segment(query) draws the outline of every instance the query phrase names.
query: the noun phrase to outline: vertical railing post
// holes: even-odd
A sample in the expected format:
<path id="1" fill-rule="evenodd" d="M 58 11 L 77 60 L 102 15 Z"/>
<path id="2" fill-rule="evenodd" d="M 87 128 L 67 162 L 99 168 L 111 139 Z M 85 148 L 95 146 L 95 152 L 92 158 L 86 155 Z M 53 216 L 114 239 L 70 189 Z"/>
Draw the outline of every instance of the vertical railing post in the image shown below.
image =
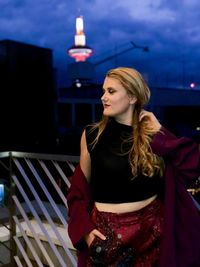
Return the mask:
<path id="1" fill-rule="evenodd" d="M 9 206 L 9 217 L 10 235 L 10 250 L 11 248 L 10 255 L 10 262 L 13 267 L 17 266 L 15 260 L 14 261 L 14 256 L 17 255 L 17 248 L 16 244 L 14 240 L 14 236 L 16 236 L 16 224 L 13 218 L 14 215 L 16 215 L 16 206 L 13 200 L 13 196 L 15 195 L 15 184 L 12 178 L 13 173 L 12 162 L 12 152 L 10 152 L 9 155 L 9 182 L 10 186 L 8 204 L 9 202 L 8 208 Z"/>

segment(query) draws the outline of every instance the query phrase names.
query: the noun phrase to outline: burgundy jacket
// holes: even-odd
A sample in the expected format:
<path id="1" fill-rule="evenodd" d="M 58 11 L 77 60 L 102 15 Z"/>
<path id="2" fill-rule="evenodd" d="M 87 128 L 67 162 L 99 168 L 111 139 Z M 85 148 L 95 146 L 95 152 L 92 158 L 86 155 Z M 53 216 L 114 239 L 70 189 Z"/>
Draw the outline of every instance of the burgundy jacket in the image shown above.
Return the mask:
<path id="1" fill-rule="evenodd" d="M 160 132 L 154 136 L 151 144 L 153 152 L 158 155 L 163 157 L 165 164 L 165 171 L 164 175 L 165 183 L 165 191 L 164 202 L 165 208 L 163 237 L 161 247 L 161 253 L 159 267 L 200 267 L 200 215 L 189 194 L 186 189 L 188 182 L 200 176 L 200 154 L 198 146 L 193 141 L 188 138 L 177 138 L 162 126 Z M 78 267 L 85 267 L 88 251 L 87 246 L 83 238 L 83 236 L 93 230 L 95 226 L 91 220 L 90 214 L 93 204 L 89 185 L 79 165 L 78 165 L 74 173 L 69 191 L 67 197 L 69 208 L 69 213 L 68 232 L 71 240 L 78 253 Z"/>

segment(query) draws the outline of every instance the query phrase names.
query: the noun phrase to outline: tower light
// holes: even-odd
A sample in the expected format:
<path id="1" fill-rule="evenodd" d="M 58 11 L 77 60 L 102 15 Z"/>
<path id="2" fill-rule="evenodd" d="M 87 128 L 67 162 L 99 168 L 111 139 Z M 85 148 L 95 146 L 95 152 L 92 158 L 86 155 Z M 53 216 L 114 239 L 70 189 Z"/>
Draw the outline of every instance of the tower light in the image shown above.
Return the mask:
<path id="1" fill-rule="evenodd" d="M 83 62 L 87 60 L 92 54 L 92 49 L 88 46 L 86 44 L 86 37 L 84 33 L 84 29 L 83 16 L 80 16 L 76 18 L 76 33 L 74 39 L 74 45 L 67 50 L 69 56 L 75 59 L 76 62 Z"/>

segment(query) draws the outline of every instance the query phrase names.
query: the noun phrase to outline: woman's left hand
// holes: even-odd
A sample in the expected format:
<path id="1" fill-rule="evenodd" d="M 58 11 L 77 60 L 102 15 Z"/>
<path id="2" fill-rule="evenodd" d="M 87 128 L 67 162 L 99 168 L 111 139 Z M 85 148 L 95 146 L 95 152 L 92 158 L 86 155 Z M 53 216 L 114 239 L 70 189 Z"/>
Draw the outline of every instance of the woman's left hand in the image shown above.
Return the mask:
<path id="1" fill-rule="evenodd" d="M 144 119 L 146 119 L 147 125 L 148 123 L 149 128 L 156 132 L 158 132 L 160 130 L 161 126 L 162 126 L 158 120 L 152 112 L 149 112 L 145 110 L 142 110 L 139 116 L 139 120 L 140 122 Z"/>

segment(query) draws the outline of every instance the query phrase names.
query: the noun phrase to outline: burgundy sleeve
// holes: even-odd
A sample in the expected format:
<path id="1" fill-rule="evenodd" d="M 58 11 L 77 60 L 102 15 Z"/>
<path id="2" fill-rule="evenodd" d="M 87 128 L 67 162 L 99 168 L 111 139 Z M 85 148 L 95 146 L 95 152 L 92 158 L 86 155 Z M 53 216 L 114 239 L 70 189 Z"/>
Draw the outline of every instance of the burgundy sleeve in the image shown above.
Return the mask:
<path id="1" fill-rule="evenodd" d="M 181 174 L 182 178 L 188 179 L 189 178 L 197 178 L 200 174 L 200 151 L 198 146 L 192 139 L 184 137 L 178 138 L 162 126 L 160 132 L 154 135 L 151 146 L 154 153 L 158 155 L 171 162 L 171 163 L 175 168 L 178 174 Z"/>
<path id="2" fill-rule="evenodd" d="M 95 228 L 95 226 L 92 221 L 90 217 L 90 213 L 92 206 L 91 194 L 88 183 L 79 165 L 78 165 L 75 170 L 67 196 L 67 201 L 69 210 L 68 233 L 71 240 L 75 248 L 80 249 L 85 248 L 86 244 L 83 237 Z"/>

